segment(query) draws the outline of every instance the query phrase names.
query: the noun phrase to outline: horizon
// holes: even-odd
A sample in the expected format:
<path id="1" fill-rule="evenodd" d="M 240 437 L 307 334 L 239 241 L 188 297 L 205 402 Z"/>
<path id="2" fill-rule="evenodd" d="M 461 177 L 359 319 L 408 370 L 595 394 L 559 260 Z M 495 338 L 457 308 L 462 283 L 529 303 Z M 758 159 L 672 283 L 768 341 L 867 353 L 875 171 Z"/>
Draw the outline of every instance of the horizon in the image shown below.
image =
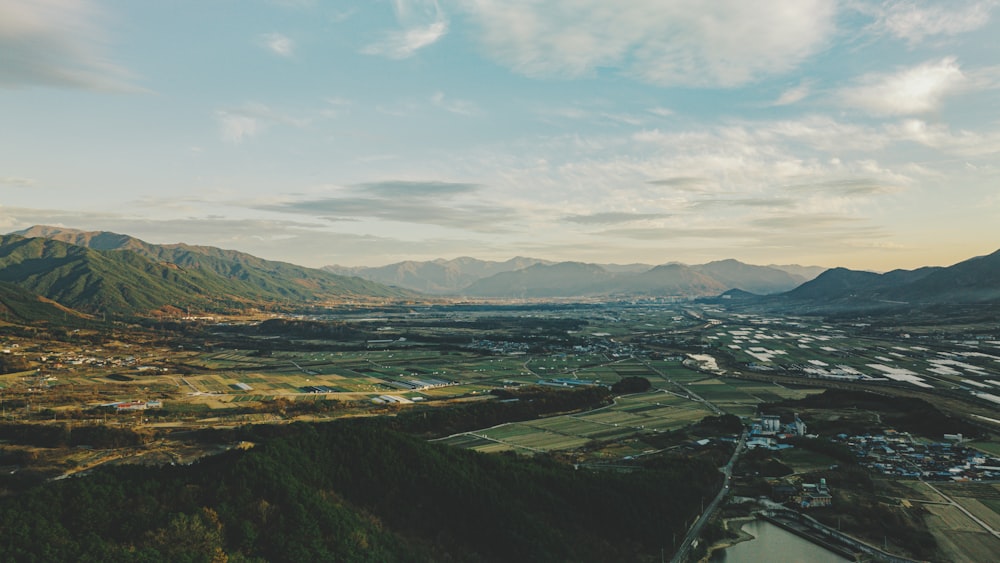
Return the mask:
<path id="1" fill-rule="evenodd" d="M 590 262 L 578 260 L 551 260 L 544 257 L 518 255 L 505 258 L 487 259 L 466 255 L 459 255 L 451 257 L 438 257 L 425 260 L 416 260 L 406 259 L 388 263 L 348 265 L 342 264 L 327 264 L 313 268 L 335 267 L 349 269 L 375 269 L 409 262 L 424 263 L 440 261 L 449 262 L 464 259 L 501 263 L 519 259 L 540 261 L 553 265 L 570 262 L 606 266 L 624 267 L 629 266 L 648 266 L 652 268 L 663 265 L 676 264 L 687 266 L 696 266 L 730 260 L 753 266 L 782 268 L 786 267 L 835 269 L 847 267 L 838 265 L 803 264 L 787 262 L 753 263 L 733 256 L 698 262 L 684 262 L 673 260 L 658 263 L 636 262 Z M 150 244 L 168 246 L 172 245 L 209 246 L 182 242 L 156 242 L 142 239 L 126 233 L 121 233 L 80 229 L 53 225 L 34 225 L 27 229 L 19 229 L 4 234 L 21 236 L 23 232 L 34 228 L 47 229 L 56 229 L 84 234 L 108 233 L 108 234 L 129 236 Z M 924 267 L 948 267 L 975 258 L 980 258 L 1000 251 L 998 249 L 985 254 L 967 257 L 956 262 L 947 264 L 924 264 L 910 268 L 877 269 L 863 268 L 847 268 L 858 271 L 866 271 L 881 274 L 894 270 L 913 270 Z M 243 252 L 234 248 L 220 248 L 221 250 Z M 285 261 L 278 259 L 273 259 L 257 256 L 268 260 Z M 289 262 L 300 266 L 313 267 L 300 264 Z"/>
<path id="2" fill-rule="evenodd" d="M 243 6 L 130 3 L 112 0 L 34 3 L 0 0 L 0 51 L 20 54 L 0 60 L 0 230 L 8 233 L 39 224 L 126 234 L 152 243 L 212 246 L 306 266 L 367 266 L 464 257 L 500 261 L 519 256 L 603 264 L 701 264 L 726 258 L 759 265 L 793 264 L 875 271 L 951 265 L 999 248 L 1000 200 L 995 184 L 1000 146 L 1000 49 L 995 2 L 791 1 L 765 13 L 737 0 L 702 5 L 644 0 L 613 5 L 587 0 L 544 3 L 401 0 L 383 3 L 264 0 Z"/>

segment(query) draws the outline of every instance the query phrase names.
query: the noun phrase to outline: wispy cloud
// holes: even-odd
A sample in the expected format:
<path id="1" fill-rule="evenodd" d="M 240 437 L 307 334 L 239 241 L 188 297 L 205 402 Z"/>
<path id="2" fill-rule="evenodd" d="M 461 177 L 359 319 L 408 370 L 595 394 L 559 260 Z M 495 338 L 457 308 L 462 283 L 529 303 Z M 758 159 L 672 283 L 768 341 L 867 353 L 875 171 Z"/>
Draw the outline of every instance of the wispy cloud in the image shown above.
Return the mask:
<path id="1" fill-rule="evenodd" d="M 972 31 L 980 28 L 990 21 L 991 11 L 996 5 L 996 1 L 984 1 L 962 2 L 953 0 L 946 3 L 907 0 L 901 1 L 897 0 L 879 4 L 868 5 L 864 4 L 857 5 L 860 10 L 868 13 L 875 18 L 873 30 L 907 41 L 911 46 L 918 44 L 930 37 L 943 36 L 952 36 Z"/>
<path id="2" fill-rule="evenodd" d="M 23 177 L 13 177 L 10 176 L 6 177 L 0 177 L 0 186 L 18 187 L 21 188 L 34 186 L 37 183 L 35 179 Z"/>
<path id="3" fill-rule="evenodd" d="M 898 124 L 887 126 L 888 133 L 898 139 L 914 142 L 952 154 L 968 157 L 991 155 L 1000 153 L 1000 130 L 995 129 L 981 132 L 965 130 L 954 131 L 945 124 L 931 124 L 919 119 L 908 119 Z"/>
<path id="4" fill-rule="evenodd" d="M 334 190 L 335 194 L 327 197 L 289 200 L 281 203 L 261 205 L 261 209 L 290 213 L 305 214 L 333 221 L 352 221 L 361 218 L 438 226 L 485 233 L 506 232 L 516 213 L 504 204 L 486 202 L 481 194 L 483 187 L 476 184 L 434 181 L 398 181 L 394 180 L 359 184 Z"/>
<path id="5" fill-rule="evenodd" d="M 847 106 L 857 108 L 872 114 L 881 116 L 921 114 L 936 111 L 947 95 L 961 88 L 966 78 L 954 56 L 934 61 L 929 61 L 914 67 L 902 69 L 892 73 L 873 73 L 861 77 L 856 84 L 841 91 L 839 96 L 842 103 Z"/>
<path id="6" fill-rule="evenodd" d="M 260 103 L 252 102 L 237 107 L 218 110 L 214 114 L 220 129 L 220 134 L 223 140 L 231 143 L 238 144 L 255 137 L 272 124 L 281 124 L 296 127 L 304 127 L 311 122 L 310 118 L 297 117 L 280 112 Z"/>
<path id="7" fill-rule="evenodd" d="M 678 176 L 669 178 L 647 181 L 647 184 L 675 189 L 680 191 L 699 192 L 705 191 L 714 183 L 707 178 Z"/>
<path id="8" fill-rule="evenodd" d="M 109 57 L 106 36 L 99 23 L 102 13 L 90 0 L 40 0 L 34 1 L 0 0 L 0 87 L 12 88 L 38 86 L 100 90 L 137 91 L 132 74 Z"/>
<path id="9" fill-rule="evenodd" d="M 659 213 L 614 212 L 597 212 L 599 213 L 573 215 L 569 215 L 562 218 L 563 221 L 582 224 L 617 224 L 668 218 L 671 214 Z"/>
<path id="10" fill-rule="evenodd" d="M 294 55 L 295 51 L 295 44 L 292 39 L 282 34 L 274 32 L 262 35 L 260 39 L 262 45 L 275 54 L 282 57 L 290 57 Z"/>
<path id="11" fill-rule="evenodd" d="M 410 0 L 396 0 L 395 5 L 396 17 L 403 29 L 386 32 L 380 40 L 364 47 L 361 52 L 365 54 L 382 56 L 392 59 L 407 59 L 422 49 L 434 44 L 447 34 L 449 24 L 437 2 L 422 2 Z"/>
<path id="12" fill-rule="evenodd" d="M 577 77 L 594 74 L 600 68 L 613 68 L 644 81 L 660 85 L 739 86 L 762 76 L 790 71 L 824 45 L 834 32 L 837 3 L 831 0 L 791 0 L 772 3 L 767 11 L 741 0 L 721 0 L 693 5 L 687 1 L 637 0 L 610 3 L 605 0 L 482 0 L 461 5 L 482 30 L 478 35 L 491 57 L 527 76 Z"/>
<path id="13" fill-rule="evenodd" d="M 431 96 L 431 103 L 435 106 L 451 113 L 460 115 L 471 116 L 480 113 L 478 106 L 474 103 L 466 100 L 461 100 L 446 98 L 443 92 L 438 91 Z"/>
<path id="14" fill-rule="evenodd" d="M 772 104 L 774 106 L 783 106 L 795 104 L 805 99 L 811 94 L 812 82 L 805 79 L 797 85 L 784 91 Z"/>

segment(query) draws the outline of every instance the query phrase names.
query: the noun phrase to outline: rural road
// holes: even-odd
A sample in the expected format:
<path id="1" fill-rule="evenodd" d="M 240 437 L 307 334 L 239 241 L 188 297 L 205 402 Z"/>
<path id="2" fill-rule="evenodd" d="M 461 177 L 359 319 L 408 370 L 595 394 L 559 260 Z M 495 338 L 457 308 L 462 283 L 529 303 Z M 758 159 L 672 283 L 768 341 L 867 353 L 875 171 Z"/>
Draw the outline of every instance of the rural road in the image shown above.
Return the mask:
<path id="1" fill-rule="evenodd" d="M 709 505 L 703 511 L 698 519 L 689 530 L 682 543 L 673 557 L 670 563 L 681 563 L 685 561 L 695 540 L 700 534 L 703 527 L 710 519 L 729 491 L 729 484 L 731 480 L 732 470 L 744 447 L 747 434 L 744 430 L 728 463 L 720 469 L 725 475 L 723 485 L 719 492 Z"/>

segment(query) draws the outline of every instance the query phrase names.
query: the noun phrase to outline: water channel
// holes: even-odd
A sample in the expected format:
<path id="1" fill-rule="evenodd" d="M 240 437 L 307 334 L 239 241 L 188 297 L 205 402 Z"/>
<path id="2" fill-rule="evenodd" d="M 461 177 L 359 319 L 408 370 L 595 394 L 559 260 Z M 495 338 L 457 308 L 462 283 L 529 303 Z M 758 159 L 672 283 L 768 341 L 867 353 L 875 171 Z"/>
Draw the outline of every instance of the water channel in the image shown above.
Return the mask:
<path id="1" fill-rule="evenodd" d="M 724 550 L 716 551 L 710 559 L 710 563 L 757 563 L 761 562 L 774 563 L 841 563 L 849 560 L 795 535 L 768 522 L 759 519 L 742 525 L 742 530 L 754 536 L 756 539 L 739 543 Z"/>

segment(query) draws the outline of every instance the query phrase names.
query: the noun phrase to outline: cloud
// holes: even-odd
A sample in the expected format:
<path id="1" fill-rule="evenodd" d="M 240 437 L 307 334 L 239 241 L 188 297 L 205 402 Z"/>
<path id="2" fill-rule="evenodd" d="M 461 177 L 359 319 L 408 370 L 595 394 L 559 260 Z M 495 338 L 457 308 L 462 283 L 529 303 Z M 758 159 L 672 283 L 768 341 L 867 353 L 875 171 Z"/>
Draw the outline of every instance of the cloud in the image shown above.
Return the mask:
<path id="1" fill-rule="evenodd" d="M 827 214 L 790 214 L 752 219 L 750 224 L 757 226 L 781 229 L 798 229 L 807 228 L 812 229 L 835 228 L 864 221 L 865 220 L 857 217 Z"/>
<path id="2" fill-rule="evenodd" d="M 745 238 L 750 234 L 744 227 L 663 227 L 659 228 L 626 228 L 605 230 L 595 234 L 601 236 L 609 236 L 640 240 L 653 240 L 657 241 L 683 239 L 738 239 Z"/>
<path id="3" fill-rule="evenodd" d="M 721 0 L 694 4 L 678 0 L 632 0 L 617 2 L 602 0 L 481 0 L 460 4 L 480 30 L 476 35 L 490 56 L 519 73 L 534 77 L 558 77 L 573 78 L 591 75 L 603 68 L 612 68 L 643 81 L 664 86 L 739 86 L 766 75 L 780 74 L 792 70 L 827 43 L 835 28 L 836 4 L 833 0 L 790 0 L 770 2 L 767 11 L 742 0 Z"/>
<path id="4" fill-rule="evenodd" d="M 789 198 L 742 198 L 726 199 L 706 199 L 695 202 L 692 207 L 696 209 L 719 207 L 752 208 L 767 208 L 778 207 L 782 208 L 794 206 L 797 201 Z"/>
<path id="5" fill-rule="evenodd" d="M 233 113 L 223 110 L 216 111 L 216 117 L 219 123 L 223 140 L 228 142 L 237 144 L 241 143 L 245 140 L 254 137 L 258 132 L 258 120 L 254 117 L 237 113 Z"/>
<path id="6" fill-rule="evenodd" d="M 102 14 L 89 0 L 0 0 L 0 87 L 14 88 L 43 86 L 48 87 L 122 91 L 135 91 L 139 89 L 132 84 L 133 77 L 127 70 L 115 63 L 106 55 L 107 47 L 104 33 L 97 22 Z"/>
<path id="7" fill-rule="evenodd" d="M 682 177 L 674 177 L 657 180 L 648 181 L 647 184 L 668 187 L 683 191 L 700 192 L 704 191 L 713 184 L 708 178 L 696 177 Z"/>
<path id="8" fill-rule="evenodd" d="M 446 99 L 442 92 L 437 92 L 431 96 L 431 101 L 435 106 L 455 114 L 469 116 L 475 115 L 479 113 L 479 109 L 473 102 L 461 100 Z"/>
<path id="9" fill-rule="evenodd" d="M 945 96 L 961 88 L 967 79 L 954 56 L 934 61 L 929 61 L 917 66 L 900 70 L 890 74 L 873 73 L 860 77 L 856 86 L 848 87 L 840 92 L 840 100 L 845 106 L 857 108 L 877 116 L 908 115 L 928 113 L 938 109 Z"/>
<path id="10" fill-rule="evenodd" d="M 886 181 L 873 178 L 846 178 L 848 179 L 816 180 L 808 183 L 796 184 L 785 187 L 791 191 L 812 191 L 840 196 L 865 196 L 897 193 L 903 190 L 901 186 L 888 183 Z"/>
<path id="11" fill-rule="evenodd" d="M 338 189 L 339 195 L 327 197 L 295 200 L 258 206 L 258 208 L 276 212 L 305 214 L 337 222 L 362 218 L 417 224 L 431 225 L 485 233 L 509 232 L 507 225 L 517 216 L 512 208 L 499 204 L 488 203 L 480 194 L 482 187 L 476 184 L 432 181 L 428 182 L 408 181 L 385 181 L 359 184 Z"/>
<path id="12" fill-rule="evenodd" d="M 573 215 L 569 215 L 562 218 L 563 221 L 582 224 L 609 224 L 626 223 L 667 218 L 671 214 L 659 213 L 612 212 L 598 212 L 600 213 Z"/>
<path id="13" fill-rule="evenodd" d="M 309 125 L 312 120 L 308 118 L 296 117 L 277 111 L 263 104 L 251 102 L 238 107 L 218 110 L 214 114 L 220 128 L 220 134 L 223 140 L 230 143 L 239 144 L 258 135 L 269 126 L 273 124 L 287 125 L 300 128 Z M 324 115 L 321 110 L 320 115 Z"/>
<path id="14" fill-rule="evenodd" d="M 0 186 L 21 187 L 30 187 L 36 185 L 36 180 L 32 178 L 18 177 L 0 177 Z"/>
<path id="15" fill-rule="evenodd" d="M 946 3 L 934 2 L 892 1 L 882 5 L 862 6 L 861 10 L 870 14 L 875 18 L 872 28 L 876 31 L 907 41 L 911 46 L 919 43 L 928 37 L 937 36 L 952 36 L 976 30 L 989 22 L 994 1 L 959 2 L 951 1 Z"/>
<path id="16" fill-rule="evenodd" d="M 406 198 L 410 199 L 431 198 L 471 193 L 479 190 L 482 186 L 475 184 L 467 183 L 432 181 L 427 182 L 409 181 L 399 181 L 398 180 L 356 184 L 354 187 L 379 197 L 388 198 Z"/>
<path id="17" fill-rule="evenodd" d="M 291 57 L 294 53 L 295 49 L 295 45 L 292 39 L 279 33 L 269 33 L 261 36 L 261 42 L 265 47 L 275 54 L 284 57 Z"/>
<path id="18" fill-rule="evenodd" d="M 925 146 L 966 157 L 980 157 L 1000 153 L 1000 131 L 975 132 L 966 130 L 954 132 L 945 124 L 929 124 L 922 120 L 916 119 L 908 119 L 898 124 L 887 126 L 888 132 L 896 138 L 921 144 Z"/>
<path id="19" fill-rule="evenodd" d="M 810 95 L 812 85 L 811 81 L 801 81 L 798 85 L 783 92 L 771 105 L 776 106 L 782 106 L 791 105 L 799 102 L 806 98 Z"/>
<path id="20" fill-rule="evenodd" d="M 437 2 L 425 2 L 402 0 L 396 0 L 395 5 L 396 17 L 404 29 L 386 32 L 382 39 L 363 48 L 361 52 L 364 54 L 381 56 L 392 59 L 407 59 L 420 50 L 434 44 L 447 34 L 449 24 Z"/>

